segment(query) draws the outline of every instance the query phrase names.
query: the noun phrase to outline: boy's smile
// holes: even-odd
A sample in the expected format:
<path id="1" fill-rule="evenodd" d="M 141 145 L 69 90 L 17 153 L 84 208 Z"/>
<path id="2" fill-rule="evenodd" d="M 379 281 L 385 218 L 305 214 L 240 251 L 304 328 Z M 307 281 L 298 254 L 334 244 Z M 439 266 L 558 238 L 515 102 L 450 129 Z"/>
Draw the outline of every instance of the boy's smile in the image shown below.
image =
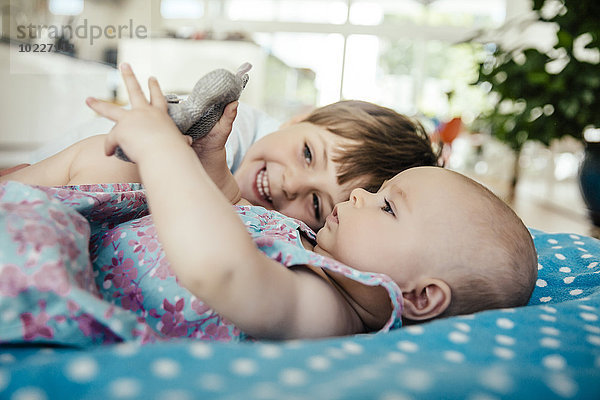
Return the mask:
<path id="1" fill-rule="evenodd" d="M 315 231 L 322 226 L 336 203 L 347 200 L 352 187 L 361 186 L 356 180 L 340 186 L 337 181 L 337 164 L 333 161 L 341 147 L 349 141 L 321 127 L 305 122 L 281 128 L 282 129 L 261 139 L 250 148 L 234 176 L 244 198 L 253 204 L 276 210 L 289 216 L 302 220 Z"/>

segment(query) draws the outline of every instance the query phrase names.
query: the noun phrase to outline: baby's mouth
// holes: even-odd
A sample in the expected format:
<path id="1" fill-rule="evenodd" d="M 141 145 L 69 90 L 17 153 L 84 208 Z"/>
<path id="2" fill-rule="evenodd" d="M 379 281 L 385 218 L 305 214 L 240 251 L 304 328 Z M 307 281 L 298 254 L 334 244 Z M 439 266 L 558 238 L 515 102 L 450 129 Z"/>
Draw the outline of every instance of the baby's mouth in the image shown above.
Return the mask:
<path id="1" fill-rule="evenodd" d="M 265 167 L 259 171 L 256 177 L 256 186 L 259 193 L 262 198 L 267 202 L 272 203 L 272 199 L 270 190 L 269 183 L 268 175 L 266 171 L 266 167 Z"/>

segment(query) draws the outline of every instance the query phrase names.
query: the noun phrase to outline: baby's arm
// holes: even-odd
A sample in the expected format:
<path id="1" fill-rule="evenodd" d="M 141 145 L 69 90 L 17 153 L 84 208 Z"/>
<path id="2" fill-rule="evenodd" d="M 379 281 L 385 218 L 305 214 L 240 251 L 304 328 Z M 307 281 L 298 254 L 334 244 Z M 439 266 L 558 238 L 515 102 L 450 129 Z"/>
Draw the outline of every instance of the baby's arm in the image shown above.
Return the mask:
<path id="1" fill-rule="evenodd" d="M 151 103 L 146 100 L 130 68 L 122 66 L 123 77 L 131 100 L 132 110 L 126 110 L 89 98 L 88 105 L 99 113 L 117 122 L 106 140 L 106 154 L 113 154 L 117 145 L 137 164 L 160 240 L 173 270 L 182 284 L 194 294 L 244 331 L 256 337 L 269 338 L 318 337 L 360 332 L 362 328 L 354 312 L 342 295 L 322 278 L 308 268 L 289 269 L 268 258 L 255 247 L 243 224 L 223 194 L 207 174 L 196 154 L 187 143 L 167 114 L 165 102 L 157 82 L 150 80 Z"/>

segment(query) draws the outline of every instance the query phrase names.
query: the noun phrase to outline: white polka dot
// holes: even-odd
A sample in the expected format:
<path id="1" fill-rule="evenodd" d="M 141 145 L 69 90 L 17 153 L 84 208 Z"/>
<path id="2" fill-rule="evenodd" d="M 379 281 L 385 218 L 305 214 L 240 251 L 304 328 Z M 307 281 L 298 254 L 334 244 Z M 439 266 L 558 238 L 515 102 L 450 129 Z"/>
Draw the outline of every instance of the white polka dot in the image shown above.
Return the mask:
<path id="1" fill-rule="evenodd" d="M 456 344 L 467 343 L 469 340 L 469 336 L 464 333 L 456 331 L 452 331 L 448 336 L 449 340 Z"/>
<path id="2" fill-rule="evenodd" d="M 507 346 L 511 346 L 515 344 L 515 339 L 509 336 L 503 335 L 496 335 L 495 339 L 499 344 Z"/>
<path id="3" fill-rule="evenodd" d="M 544 347 L 549 348 L 556 349 L 560 347 L 560 341 L 554 338 L 549 337 L 545 337 L 540 340 L 540 345 Z"/>
<path id="4" fill-rule="evenodd" d="M 509 313 L 513 314 L 517 312 L 516 311 L 515 308 L 501 308 L 500 311 L 504 313 Z"/>
<path id="5" fill-rule="evenodd" d="M 565 260 L 566 258 L 563 254 L 559 253 L 557 253 L 556 252 L 555 257 L 560 260 Z"/>
<path id="6" fill-rule="evenodd" d="M 544 269 L 543 268 L 543 267 L 539 262 L 538 264 L 538 270 Z"/>
<path id="7" fill-rule="evenodd" d="M 405 329 L 403 330 L 413 335 L 419 335 L 423 334 L 424 330 L 422 326 L 418 325 L 414 325 L 403 328 Z"/>
<path id="8" fill-rule="evenodd" d="M 569 291 L 569 294 L 573 296 L 577 296 L 583 293 L 583 290 L 579 289 L 576 289 Z"/>
<path id="9" fill-rule="evenodd" d="M 580 247 L 576 249 L 580 250 L 578 251 L 587 252 L 585 253 L 589 252 L 585 249 Z"/>
<path id="10" fill-rule="evenodd" d="M 259 348 L 258 352 L 260 356 L 264 358 L 271 359 L 277 358 L 281 356 L 282 352 L 281 348 L 278 346 L 270 344 L 264 344 L 259 347 Z"/>
<path id="11" fill-rule="evenodd" d="M 600 346 L 600 336 L 592 335 L 588 335 L 586 338 L 588 342 L 596 346 Z"/>
<path id="12" fill-rule="evenodd" d="M 542 359 L 542 363 L 546 368 L 556 370 L 564 369 L 566 365 L 566 361 L 565 360 L 562 356 L 555 354 L 553 355 L 549 355 L 545 357 Z"/>
<path id="13" fill-rule="evenodd" d="M 398 393 L 385 392 L 377 399 L 380 400 L 413 400 L 411 397 L 404 394 Z"/>
<path id="14" fill-rule="evenodd" d="M 514 326 L 514 322 L 507 318 L 498 318 L 496 322 L 497 326 L 503 329 L 512 329 Z"/>
<path id="15" fill-rule="evenodd" d="M 573 243 L 577 245 L 583 245 L 586 244 L 582 241 L 574 241 Z"/>
<path id="16" fill-rule="evenodd" d="M 342 359 L 346 358 L 346 354 L 340 349 L 331 347 L 326 350 L 326 354 L 330 357 L 336 359 Z"/>
<path id="17" fill-rule="evenodd" d="M 8 353 L 3 353 L 5 354 L 0 354 L 0 363 L 5 364 L 10 364 L 15 362 L 16 360 L 16 359 L 12 354 Z"/>
<path id="18" fill-rule="evenodd" d="M 122 357 L 129 357 L 135 355 L 139 350 L 139 346 L 130 342 L 126 342 L 117 345 L 113 347 L 113 352 L 117 355 L 121 356 Z"/>
<path id="19" fill-rule="evenodd" d="M 546 335 L 558 336 L 560 333 L 561 332 L 557 329 L 553 327 L 542 327 L 541 329 L 540 327 L 540 332 Z"/>
<path id="20" fill-rule="evenodd" d="M 540 306 L 540 309 L 548 313 L 552 313 L 553 314 L 557 312 L 556 308 L 546 305 L 542 305 L 544 306 Z"/>
<path id="21" fill-rule="evenodd" d="M 547 296 L 545 297 L 541 297 L 539 300 L 542 302 L 548 302 L 552 300 L 552 297 Z"/>
<path id="22" fill-rule="evenodd" d="M 499 367 L 492 367 L 494 368 L 487 369 L 482 372 L 480 376 L 480 380 L 483 385 L 488 388 L 502 393 L 507 393 L 511 391 L 513 386 L 512 380 L 505 370 Z"/>
<path id="23" fill-rule="evenodd" d="M 546 385 L 553 391 L 560 396 L 565 398 L 569 398 L 574 397 L 578 390 L 578 385 L 569 377 L 562 374 L 553 374 L 546 379 Z"/>
<path id="24" fill-rule="evenodd" d="M 313 356 L 308 359 L 307 363 L 309 368 L 310 368 L 317 371 L 323 371 L 329 369 L 331 366 L 331 362 L 326 357 L 320 356 L 316 355 L 318 356 Z"/>
<path id="25" fill-rule="evenodd" d="M 120 378 L 115 380 L 109 384 L 109 390 L 112 396 L 118 398 L 134 398 L 139 397 L 142 386 L 140 382 L 134 379 L 128 378 Z"/>
<path id="26" fill-rule="evenodd" d="M 498 397 L 496 397 L 486 393 L 476 393 L 471 395 L 466 399 L 469 400 L 499 400 Z"/>
<path id="27" fill-rule="evenodd" d="M 428 371 L 416 369 L 410 369 L 404 371 L 400 374 L 400 378 L 402 381 L 404 387 L 410 390 L 417 391 L 421 392 L 426 391 L 430 388 L 434 381 Z"/>
<path id="28" fill-rule="evenodd" d="M 363 347 L 356 343 L 348 341 L 344 341 L 343 345 L 342 346 L 344 351 L 350 354 L 352 354 L 357 355 L 362 353 L 363 351 Z"/>
<path id="29" fill-rule="evenodd" d="M 562 249 L 563 247 L 558 245 L 557 246 L 553 246 L 552 249 Z"/>
<path id="30" fill-rule="evenodd" d="M 0 392 L 1 392 L 7 387 L 10 382 L 10 372 L 4 368 L 0 368 Z"/>
<path id="31" fill-rule="evenodd" d="M 468 324 L 460 322 L 459 323 L 455 323 L 454 326 L 459 330 L 467 333 L 470 332 L 471 328 Z"/>
<path id="32" fill-rule="evenodd" d="M 545 280 L 541 279 L 537 279 L 536 284 L 536 286 L 541 287 L 545 287 L 547 286 L 547 282 Z"/>
<path id="33" fill-rule="evenodd" d="M 154 375 L 161 378 L 168 379 L 174 378 L 178 375 L 180 371 L 180 367 L 178 363 L 170 359 L 165 358 L 161 358 L 154 361 L 151 365 L 151 369 Z"/>
<path id="34" fill-rule="evenodd" d="M 571 284 L 575 279 L 575 277 L 573 276 L 569 276 L 571 277 L 567 277 L 563 279 L 563 282 L 566 284 Z"/>
<path id="35" fill-rule="evenodd" d="M 558 270 L 563 273 L 568 273 L 572 272 L 571 268 L 567 267 L 562 267 Z"/>
<path id="36" fill-rule="evenodd" d="M 586 321 L 596 321 L 598 320 L 598 316 L 595 314 L 584 312 L 583 312 L 579 314 L 581 318 L 585 320 Z"/>
<path id="37" fill-rule="evenodd" d="M 574 234 L 570 234 L 569 236 L 571 239 L 575 239 L 576 240 L 580 239 L 580 237 Z"/>
<path id="38" fill-rule="evenodd" d="M 587 267 L 588 268 L 594 268 L 600 263 L 596 262 L 594 262 L 590 263 Z"/>
<path id="39" fill-rule="evenodd" d="M 307 376 L 305 372 L 299 369 L 289 368 L 282 371 L 279 376 L 279 380 L 284 384 L 290 386 L 298 386 L 306 384 Z"/>
<path id="40" fill-rule="evenodd" d="M 203 375 L 199 378 L 199 383 L 201 387 L 205 390 L 212 391 L 221 391 L 224 386 L 224 379 L 220 375 L 208 373 Z"/>
<path id="41" fill-rule="evenodd" d="M 244 376 L 248 376 L 252 375 L 257 372 L 258 368 L 257 364 L 253 360 L 244 358 L 239 358 L 241 359 L 234 360 L 231 365 L 231 369 L 235 374 Z"/>
<path id="42" fill-rule="evenodd" d="M 584 254 L 580 256 L 582 257 L 580 258 L 585 259 L 593 257 L 593 255 L 591 254 Z"/>
<path id="43" fill-rule="evenodd" d="M 192 400 L 193 396 L 188 392 L 182 389 L 169 389 L 161 392 L 154 398 L 157 400 Z"/>
<path id="44" fill-rule="evenodd" d="M 203 359 L 207 359 L 213 356 L 213 352 L 212 348 L 208 344 L 200 342 L 193 342 L 195 343 L 190 344 L 189 348 L 188 348 L 191 355 L 197 358 Z"/>
<path id="45" fill-rule="evenodd" d="M 78 383 L 84 383 L 89 382 L 95 378 L 98 372 L 98 364 L 93 358 L 84 356 L 85 357 L 79 357 L 72 360 L 66 365 L 65 370 L 65 375 L 72 381 Z"/>
<path id="46" fill-rule="evenodd" d="M 443 354 L 445 359 L 451 362 L 457 363 L 461 363 L 463 362 L 465 358 L 464 354 L 463 354 L 459 352 L 450 350 L 451 351 L 445 351 Z"/>
<path id="47" fill-rule="evenodd" d="M 275 399 L 273 400 L 279 399 L 284 397 L 278 392 L 278 390 L 274 383 L 268 382 L 260 382 L 253 386 L 252 393 L 254 398 L 261 399 Z"/>
<path id="48" fill-rule="evenodd" d="M 600 334 L 600 327 L 589 325 L 585 324 L 587 325 L 584 325 L 584 329 L 589 332 L 594 333 Z"/>
<path id="49" fill-rule="evenodd" d="M 558 242 L 557 240 L 553 239 L 548 239 L 547 242 L 551 244 L 557 244 Z"/>
<path id="50" fill-rule="evenodd" d="M 493 352 L 497 357 L 508 360 L 514 358 L 515 354 L 514 351 L 508 348 L 504 347 L 494 347 Z"/>
<path id="51" fill-rule="evenodd" d="M 419 348 L 417 344 L 413 342 L 407 341 L 401 341 L 397 343 L 397 348 L 400 350 L 405 351 L 403 352 L 413 353 L 417 352 Z"/>
<path id="52" fill-rule="evenodd" d="M 588 311 L 595 311 L 596 309 L 597 308 L 587 305 L 582 304 L 578 305 L 579 308 Z"/>
<path id="53" fill-rule="evenodd" d="M 45 392 L 40 388 L 29 386 L 28 387 L 24 387 L 17 390 L 12 394 L 11 400 L 45 400 L 48 398 Z"/>
<path id="54" fill-rule="evenodd" d="M 540 314 L 540 319 L 549 322 L 556 322 L 556 317 L 552 315 L 544 314 Z"/>
<path id="55" fill-rule="evenodd" d="M 389 362 L 394 363 L 403 363 L 407 361 L 407 357 L 405 354 L 397 352 L 388 352 L 387 357 L 386 357 Z"/>

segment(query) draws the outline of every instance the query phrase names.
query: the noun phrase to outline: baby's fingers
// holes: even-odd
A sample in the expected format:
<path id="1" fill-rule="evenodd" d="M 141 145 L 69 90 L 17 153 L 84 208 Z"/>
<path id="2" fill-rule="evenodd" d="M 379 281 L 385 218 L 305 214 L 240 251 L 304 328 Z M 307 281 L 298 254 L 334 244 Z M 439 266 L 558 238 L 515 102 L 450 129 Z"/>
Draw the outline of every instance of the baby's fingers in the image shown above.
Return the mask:
<path id="1" fill-rule="evenodd" d="M 150 104 L 163 110 L 167 110 L 167 102 L 163 94 L 159 84 L 155 77 L 150 77 L 148 83 L 150 94 Z"/>
<path id="2" fill-rule="evenodd" d="M 115 153 L 117 146 L 118 148 L 118 144 L 112 131 L 106 136 L 104 146 L 105 153 L 107 156 L 111 156 Z"/>
<path id="3" fill-rule="evenodd" d="M 116 105 L 99 100 L 89 96 L 86 100 L 86 104 L 92 109 L 99 114 L 113 121 L 117 121 L 124 116 L 126 111 L 120 107 Z"/>
<path id="4" fill-rule="evenodd" d="M 123 79 L 125 85 L 127 90 L 132 108 L 137 107 L 143 106 L 148 104 L 147 100 L 132 69 L 130 65 L 126 63 L 122 63 L 120 67 L 121 72 Z"/>

